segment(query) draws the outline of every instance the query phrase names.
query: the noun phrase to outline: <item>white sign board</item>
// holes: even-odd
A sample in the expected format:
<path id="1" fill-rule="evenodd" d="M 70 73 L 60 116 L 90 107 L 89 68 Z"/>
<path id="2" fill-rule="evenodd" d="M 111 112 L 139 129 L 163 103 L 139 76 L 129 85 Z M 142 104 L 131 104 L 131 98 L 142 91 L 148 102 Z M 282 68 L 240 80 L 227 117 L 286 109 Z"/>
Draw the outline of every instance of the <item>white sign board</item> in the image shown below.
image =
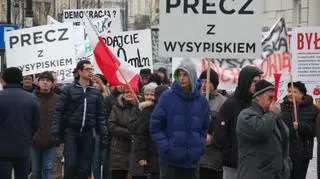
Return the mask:
<path id="1" fill-rule="evenodd" d="M 50 25 L 40 26 L 7 32 L 5 34 L 6 51 L 7 67 L 17 67 L 21 69 L 24 75 L 28 75 L 40 73 L 47 70 L 52 71 L 58 71 L 62 69 L 66 70 L 62 73 L 71 73 L 73 69 L 76 65 L 76 61 L 74 57 L 75 52 L 74 45 L 73 27 L 72 23 L 65 23 L 61 24 L 54 24 Z"/>
<path id="2" fill-rule="evenodd" d="M 304 82 L 309 81 L 313 81 L 320 82 L 320 27 L 300 27 L 298 28 L 294 28 L 292 32 L 291 49 L 292 55 L 292 59 L 293 77 L 295 81 L 302 81 Z"/>
<path id="3" fill-rule="evenodd" d="M 112 9 L 72 9 L 64 10 L 63 13 L 63 22 L 73 22 L 73 24 L 77 26 L 84 25 L 84 21 L 85 15 L 86 13 L 88 17 L 92 22 L 103 19 L 104 22 L 99 23 L 94 25 L 100 34 L 103 31 L 107 28 L 118 31 L 122 31 L 121 25 L 120 10 L 119 8 L 114 8 Z"/>
<path id="4" fill-rule="evenodd" d="M 152 47 L 151 43 L 151 29 L 146 30 L 128 31 L 116 34 L 112 34 L 103 37 L 106 43 L 115 55 L 130 65 L 138 69 L 149 68 L 152 72 L 153 70 Z"/>
<path id="5" fill-rule="evenodd" d="M 191 57 L 240 58 L 259 58 L 261 55 L 261 40 L 262 18 L 262 0 L 244 0 L 228 1 L 222 0 L 218 1 L 196 0 L 191 1 L 173 0 L 160 0 L 160 7 L 159 42 L 160 56 L 175 57 Z"/>

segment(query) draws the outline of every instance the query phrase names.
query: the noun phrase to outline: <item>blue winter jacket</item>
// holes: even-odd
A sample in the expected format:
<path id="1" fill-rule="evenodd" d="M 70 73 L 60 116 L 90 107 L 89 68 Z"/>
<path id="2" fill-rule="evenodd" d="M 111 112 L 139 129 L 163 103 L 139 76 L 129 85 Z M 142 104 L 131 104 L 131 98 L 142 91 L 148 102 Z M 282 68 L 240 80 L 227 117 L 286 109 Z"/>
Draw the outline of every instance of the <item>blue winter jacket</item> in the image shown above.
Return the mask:
<path id="1" fill-rule="evenodd" d="M 198 162 L 205 149 L 205 139 L 209 121 L 209 106 L 207 100 L 202 96 L 197 88 L 193 88 L 193 92 L 184 92 L 180 85 L 175 81 L 171 89 L 164 92 L 161 96 L 151 115 L 149 126 L 149 132 L 158 149 L 160 163 L 172 166 L 184 168 L 194 168 L 198 167 Z M 195 85 L 195 80 L 193 84 Z"/>

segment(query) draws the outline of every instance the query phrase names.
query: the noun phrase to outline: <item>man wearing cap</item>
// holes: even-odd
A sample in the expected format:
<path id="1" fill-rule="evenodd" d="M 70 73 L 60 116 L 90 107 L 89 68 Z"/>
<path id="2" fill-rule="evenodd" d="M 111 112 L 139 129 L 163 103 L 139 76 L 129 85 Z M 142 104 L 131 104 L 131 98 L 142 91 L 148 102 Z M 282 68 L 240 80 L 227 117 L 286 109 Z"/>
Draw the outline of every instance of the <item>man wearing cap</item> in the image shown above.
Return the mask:
<path id="1" fill-rule="evenodd" d="M 207 71 L 202 72 L 199 78 L 201 81 L 201 88 L 203 95 L 207 95 L 206 94 L 207 83 L 209 83 L 209 95 L 210 117 L 210 121 L 208 130 L 206 138 L 206 142 L 207 148 L 206 146 L 205 154 L 201 157 L 200 164 L 199 175 L 200 173 L 200 179 L 207 179 L 211 178 L 222 179 L 222 167 L 223 163 L 222 158 L 222 154 L 219 148 L 215 145 L 214 138 L 215 129 L 220 108 L 227 98 L 216 91 L 219 84 L 219 77 L 217 73 L 211 69 L 210 72 L 210 82 L 207 81 Z"/>
<path id="2" fill-rule="evenodd" d="M 242 110 L 238 117 L 236 128 L 236 132 L 238 140 L 239 164 L 238 162 L 237 177 L 239 179 L 290 179 L 290 168 L 289 145 L 289 133 L 288 129 L 281 119 L 280 116 L 280 105 L 274 101 L 274 87 L 270 82 L 263 80 L 256 83 L 255 92 L 253 96 L 254 98 L 252 105 L 248 108 Z"/>
<path id="3" fill-rule="evenodd" d="M 54 166 L 56 155 L 56 148 L 55 146 L 59 144 L 59 140 L 56 140 L 51 134 L 50 128 L 51 124 L 53 111 L 58 100 L 59 96 L 55 94 L 53 90 L 54 78 L 51 72 L 45 71 L 39 75 L 38 80 L 39 87 L 35 88 L 35 94 L 40 105 L 41 109 L 41 113 L 42 115 L 40 121 L 40 127 L 33 139 L 31 151 L 32 173 L 32 178 L 36 179 L 47 178 L 52 178 L 54 170 Z"/>
<path id="4" fill-rule="evenodd" d="M 299 81 L 293 83 L 293 90 L 290 83 L 288 83 L 287 88 L 288 93 L 281 104 L 281 117 L 289 129 L 290 133 L 290 155 L 292 162 L 293 166 L 292 175 L 292 179 L 302 179 L 306 178 L 309 162 L 313 157 L 313 150 L 317 115 L 319 114 L 319 110 L 317 108 L 313 103 L 313 98 L 307 94 L 307 90 L 305 84 Z M 293 105 L 293 98 L 294 96 L 297 106 L 297 122 L 294 118 Z"/>
<path id="5" fill-rule="evenodd" d="M 40 108 L 36 98 L 34 95 L 22 89 L 21 85 L 22 77 L 22 71 L 14 66 L 5 70 L 3 74 L 3 82 L 4 90 L 0 92 L 0 178 L 7 179 L 11 178 L 13 168 L 15 174 L 15 178 L 20 179 L 27 179 L 28 169 L 28 159 L 30 155 L 30 145 L 33 137 L 38 130 L 39 126 L 40 112 Z"/>
<path id="6" fill-rule="evenodd" d="M 149 126 L 149 132 L 158 149 L 160 165 L 160 179 L 167 179 L 181 178 L 185 179 L 198 179 L 198 163 L 204 152 L 206 135 L 209 122 L 209 106 L 207 101 L 205 98 L 196 87 L 197 75 L 194 63 L 189 59 L 184 59 L 174 73 L 175 81 L 171 89 L 166 91 L 162 94 L 151 115 Z"/>

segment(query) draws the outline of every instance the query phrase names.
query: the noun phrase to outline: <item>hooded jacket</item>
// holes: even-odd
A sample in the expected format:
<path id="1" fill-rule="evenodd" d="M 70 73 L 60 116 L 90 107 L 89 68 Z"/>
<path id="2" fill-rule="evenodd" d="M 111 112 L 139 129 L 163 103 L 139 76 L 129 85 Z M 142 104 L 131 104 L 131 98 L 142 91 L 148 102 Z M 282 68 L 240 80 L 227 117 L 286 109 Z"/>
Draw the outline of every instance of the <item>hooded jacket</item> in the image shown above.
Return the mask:
<path id="1" fill-rule="evenodd" d="M 246 66 L 240 72 L 238 80 L 238 84 L 235 91 L 225 102 L 220 109 L 220 117 L 218 118 L 218 122 L 217 129 L 214 136 L 215 144 L 222 150 L 224 157 L 224 165 L 233 168 L 237 167 L 238 158 L 237 141 L 236 134 L 235 130 L 237 122 L 237 118 L 240 112 L 251 105 L 252 98 L 252 94 L 250 94 L 249 89 L 251 85 L 253 78 L 262 74 L 263 72 L 259 69 L 255 67 L 251 66 Z"/>
<path id="2" fill-rule="evenodd" d="M 163 81 L 161 81 L 161 85 L 170 85 L 170 81 L 167 76 L 167 70 L 165 68 L 161 67 L 158 69 L 158 73 L 159 72 L 163 73 L 165 77 Z"/>
<path id="3" fill-rule="evenodd" d="M 158 150 L 160 163 L 176 167 L 187 168 L 196 168 L 199 160 L 205 149 L 205 139 L 209 121 L 209 106 L 207 101 L 204 96 L 201 95 L 199 90 L 196 87 L 196 79 L 197 77 L 195 67 L 191 60 L 188 59 L 181 62 L 174 74 L 176 80 L 170 90 L 166 90 L 161 96 L 152 113 L 149 126 L 149 130 L 151 137 L 156 144 Z M 190 87 L 188 92 L 179 85 L 178 76 L 178 70 L 183 70 L 188 74 L 190 81 Z"/>

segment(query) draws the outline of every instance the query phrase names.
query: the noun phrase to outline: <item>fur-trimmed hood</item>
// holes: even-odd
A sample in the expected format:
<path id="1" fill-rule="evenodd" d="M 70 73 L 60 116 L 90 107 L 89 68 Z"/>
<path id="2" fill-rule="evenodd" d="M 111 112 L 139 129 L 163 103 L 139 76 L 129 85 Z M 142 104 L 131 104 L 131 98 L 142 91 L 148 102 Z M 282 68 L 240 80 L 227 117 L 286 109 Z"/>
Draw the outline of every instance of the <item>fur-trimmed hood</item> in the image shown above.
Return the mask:
<path id="1" fill-rule="evenodd" d="M 150 107 L 154 105 L 154 102 L 149 101 L 145 101 L 140 103 L 139 104 L 139 110 L 141 111 L 148 107 Z"/>

